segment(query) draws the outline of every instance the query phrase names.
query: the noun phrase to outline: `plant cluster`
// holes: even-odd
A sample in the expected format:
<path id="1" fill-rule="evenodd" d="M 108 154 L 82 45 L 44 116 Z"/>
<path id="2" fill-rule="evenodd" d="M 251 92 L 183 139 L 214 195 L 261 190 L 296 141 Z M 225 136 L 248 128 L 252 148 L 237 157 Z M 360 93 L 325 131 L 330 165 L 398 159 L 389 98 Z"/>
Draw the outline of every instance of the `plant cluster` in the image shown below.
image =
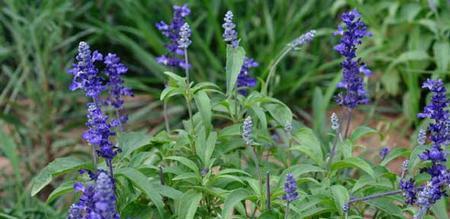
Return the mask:
<path id="1" fill-rule="evenodd" d="M 69 73 L 73 76 L 72 90 L 82 89 L 91 102 L 87 104 L 87 130 L 82 136 L 92 148 L 92 162 L 86 162 L 73 156 L 55 159 L 33 181 L 32 194 L 36 194 L 55 177 L 64 173 L 80 171 L 73 183 L 64 183 L 51 193 L 49 199 L 53 200 L 74 190 L 79 193 L 79 197 L 70 208 L 68 218 L 106 219 L 111 218 L 329 218 L 337 217 L 362 218 L 369 213 L 375 218 L 402 218 L 409 213 L 420 219 L 429 212 L 436 215 L 442 214 L 442 208 L 435 208 L 438 202 L 442 202 L 450 183 L 447 156 L 450 118 L 448 108 L 449 102 L 442 81 L 429 79 L 422 86 L 434 92 L 431 102 L 419 116 L 432 119 L 427 131 L 420 134 L 420 145 L 411 153 L 399 148 L 382 148 L 379 162 L 371 162 L 358 153 L 358 140 L 365 135 L 378 133 L 374 129 L 364 126 L 351 130 L 350 124 L 355 107 L 371 102 L 364 82 L 372 72 L 358 56 L 357 48 L 370 33 L 359 12 L 354 10 L 343 13 L 341 19 L 343 23 L 335 33 L 342 37 L 334 49 L 345 58 L 341 61 L 342 79 L 338 84 L 339 91 L 335 102 L 342 107 L 341 112 L 333 113 L 330 118 L 331 128 L 326 138 L 322 139 L 300 121 L 293 118 L 293 114 L 287 105 L 269 95 L 278 65 L 286 55 L 314 40 L 316 32 L 311 30 L 288 43 L 270 67 L 266 79 L 257 80 L 252 75 L 251 68 L 258 65 L 241 46 L 231 10 L 225 14 L 222 37 L 226 43 L 225 90 L 210 82 L 196 82 L 191 79 L 193 73 L 190 62 L 191 29 L 186 19 L 191 12 L 187 5 L 173 7 L 173 18 L 170 23 L 160 22 L 156 26 L 169 41 L 166 45 L 167 53 L 156 60 L 172 69 L 164 73 L 169 79 L 159 98 L 168 105 L 175 99 L 184 100 L 188 117 L 175 127 L 170 127 L 170 117 L 165 113 L 165 129 L 152 136 L 143 132 L 125 132 L 123 126 L 127 118 L 122 115 L 123 97 L 132 95 L 131 90 L 124 86 L 122 76 L 128 70 L 114 54 L 102 55 L 96 51 L 92 52 L 86 43 L 80 42 L 76 62 Z M 410 158 L 400 176 L 389 170 L 386 165 L 400 156 Z M 407 177 L 418 171 L 419 177 Z M 407 204 L 419 206 L 418 211 Z M 105 66 L 102 72 L 99 68 L 100 63 Z M 428 138 L 432 145 L 425 145 Z"/>

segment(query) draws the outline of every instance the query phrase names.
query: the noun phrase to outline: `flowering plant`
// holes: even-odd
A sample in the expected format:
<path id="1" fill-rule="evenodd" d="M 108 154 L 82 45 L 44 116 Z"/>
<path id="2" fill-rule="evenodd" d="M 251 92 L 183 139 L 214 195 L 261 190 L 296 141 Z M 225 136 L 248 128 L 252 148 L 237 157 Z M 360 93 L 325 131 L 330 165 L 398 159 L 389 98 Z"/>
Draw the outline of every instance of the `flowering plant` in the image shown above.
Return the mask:
<path id="1" fill-rule="evenodd" d="M 227 45 L 227 57 L 225 66 L 226 88 L 209 82 L 195 82 L 190 79 L 191 70 L 189 60 L 192 30 L 186 19 L 191 10 L 185 5 L 174 7 L 173 19 L 170 24 L 159 22 L 156 26 L 168 40 L 166 55 L 158 57 L 157 61 L 171 69 L 165 73 L 169 81 L 159 97 L 166 106 L 178 98 L 185 102 L 188 117 L 179 124 L 174 123 L 165 111 L 165 129 L 153 135 L 143 132 L 125 132 L 124 125 L 126 118 L 121 114 L 124 96 L 132 96 L 132 91 L 124 86 L 122 76 L 127 70 L 116 55 L 108 54 L 105 58 L 98 52 L 92 52 L 86 43 L 80 42 L 76 65 L 69 71 L 74 77 L 71 90 L 82 89 L 92 101 L 88 105 L 88 130 L 82 136 L 92 147 L 92 160 L 88 162 L 72 156 L 55 160 L 34 179 L 32 193 L 36 194 L 57 175 L 78 170 L 83 174 L 76 174 L 77 182 L 61 185 L 48 198 L 53 199 L 74 190 L 81 195 L 70 208 L 68 218 L 322 218 L 362 218 L 369 213 L 375 218 L 401 218 L 410 213 L 420 218 L 445 196 L 450 180 L 445 164 L 447 155 L 443 147 L 449 144 L 449 128 L 448 101 L 441 81 L 429 80 L 423 85 L 434 93 L 432 101 L 419 116 L 434 119 L 428 130 L 432 144 L 430 148 L 420 147 L 412 153 L 405 149 L 381 149 L 379 162 L 372 162 L 356 152 L 357 141 L 365 135 L 378 134 L 377 130 L 363 126 L 351 130 L 350 124 L 354 110 L 360 105 L 369 103 L 370 97 L 364 82 L 372 72 L 357 56 L 357 48 L 370 33 L 357 10 L 342 13 L 343 24 L 335 34 L 342 36 L 335 50 L 345 58 L 342 62 L 342 80 L 337 84 L 340 92 L 336 97 L 337 104 L 343 107 L 341 113 L 332 113 L 328 138 L 323 139 L 300 121 L 296 120 L 288 106 L 270 95 L 270 86 L 278 64 L 286 55 L 315 39 L 316 31 L 309 31 L 288 43 L 268 68 L 269 73 L 259 86 L 251 71 L 259 66 L 241 47 L 231 11 L 225 13 L 223 38 Z M 425 185 L 420 185 L 412 178 L 407 178 L 419 162 L 418 157 L 428 165 L 420 168 L 422 173 L 430 176 Z M 399 176 L 385 166 L 398 157 L 407 157 L 411 160 Z M 102 60 L 105 66 L 104 72 L 96 66 Z M 406 204 L 418 204 L 418 210 L 409 208 Z"/>

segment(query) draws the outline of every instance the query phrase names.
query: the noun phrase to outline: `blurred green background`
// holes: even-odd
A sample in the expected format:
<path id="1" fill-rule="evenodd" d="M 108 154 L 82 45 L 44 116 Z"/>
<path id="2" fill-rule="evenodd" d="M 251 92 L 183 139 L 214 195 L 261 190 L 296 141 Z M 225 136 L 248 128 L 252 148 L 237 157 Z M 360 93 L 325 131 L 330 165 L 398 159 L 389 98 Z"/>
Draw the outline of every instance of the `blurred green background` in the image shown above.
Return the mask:
<path id="1" fill-rule="evenodd" d="M 421 82 L 430 75 L 442 78 L 449 86 L 450 38 L 450 2 L 446 0 L 196 0 L 178 1 L 156 0 L 78 0 L 68 1 L 2 0 L 0 4 L 0 205 L 0 218 L 62 218 L 68 203 L 54 202 L 46 203 L 46 191 L 39 197 L 29 197 L 29 180 L 44 166 L 55 158 L 71 153 L 85 154 L 87 148 L 79 136 L 84 129 L 85 115 L 84 99 L 80 92 L 70 92 L 68 88 L 71 78 L 66 71 L 73 62 L 78 42 L 82 40 L 90 43 L 91 47 L 104 53 L 116 52 L 130 69 L 126 81 L 135 91 L 137 95 L 126 103 L 131 118 L 127 130 L 147 129 L 152 132 L 162 128 L 161 104 L 159 100 L 159 93 L 164 86 L 163 67 L 155 63 L 155 57 L 165 53 L 164 44 L 165 40 L 155 27 L 155 23 L 161 20 L 170 21 L 172 14 L 172 4 L 188 4 L 192 11 L 188 19 L 193 29 L 192 45 L 189 50 L 190 60 L 193 66 L 192 77 L 197 81 L 208 81 L 224 84 L 225 45 L 222 39 L 222 18 L 227 9 L 234 12 L 241 43 L 249 56 L 261 63 L 252 73 L 259 78 L 264 78 L 268 72 L 268 67 L 278 53 L 289 42 L 310 29 L 317 29 L 318 37 L 303 50 L 291 54 L 278 66 L 276 81 L 272 94 L 287 103 L 299 119 L 309 123 L 318 134 L 325 130 L 329 110 L 334 107 L 333 94 L 335 85 L 340 78 L 340 58 L 333 48 L 338 40 L 333 34 L 339 22 L 339 14 L 351 8 L 357 8 L 374 36 L 365 41 L 358 53 L 375 73 L 368 81 L 372 104 L 361 109 L 365 121 L 388 117 L 389 126 L 401 129 L 401 135 L 408 139 L 412 129 L 420 124 L 415 115 L 420 111 L 426 98 L 420 87 Z M 169 111 L 174 123 L 184 115 L 182 105 L 171 104 Z"/>

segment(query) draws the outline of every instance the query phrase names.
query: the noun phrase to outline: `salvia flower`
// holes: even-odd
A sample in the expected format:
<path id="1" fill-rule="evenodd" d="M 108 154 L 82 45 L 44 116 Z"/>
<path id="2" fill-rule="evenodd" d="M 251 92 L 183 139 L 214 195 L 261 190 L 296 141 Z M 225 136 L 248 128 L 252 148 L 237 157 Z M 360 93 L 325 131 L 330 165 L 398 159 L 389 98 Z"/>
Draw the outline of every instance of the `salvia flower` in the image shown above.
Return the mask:
<path id="1" fill-rule="evenodd" d="M 87 96 L 91 98 L 92 102 L 87 103 L 87 116 L 88 120 L 86 123 L 88 130 L 83 133 L 82 137 L 96 150 L 98 155 L 111 161 L 117 152 L 117 148 L 113 144 L 109 138 L 115 135 L 113 127 L 118 126 L 127 120 L 125 115 L 120 116 L 119 111 L 123 105 L 123 96 L 132 96 L 132 90 L 124 86 L 123 76 L 128 70 L 126 66 L 120 62 L 120 58 L 116 55 L 110 53 L 105 57 L 96 51 L 91 53 L 88 43 L 80 42 L 78 49 L 78 53 L 76 57 L 77 62 L 69 72 L 74 78 L 70 89 L 76 89 L 80 88 L 84 90 Z M 109 118 L 101 107 L 112 106 L 116 111 L 116 118 Z M 103 60 L 104 67 L 103 72 L 93 64 L 98 61 Z M 106 97 L 101 95 L 107 90 L 108 91 Z"/>
<path id="2" fill-rule="evenodd" d="M 124 86 L 123 75 L 129 70 L 126 66 L 120 62 L 120 58 L 116 54 L 108 53 L 104 59 L 105 69 L 105 74 L 109 79 L 107 84 L 109 95 L 106 102 L 107 104 L 112 106 L 116 109 L 121 109 L 124 103 L 123 96 L 133 96 L 133 93 L 130 88 Z"/>
<path id="3" fill-rule="evenodd" d="M 184 49 L 179 47 L 179 41 L 181 38 L 181 33 L 180 35 L 181 28 L 186 22 L 184 18 L 190 14 L 190 9 L 185 5 L 179 6 L 175 5 L 173 8 L 173 16 L 172 20 L 170 24 L 168 24 L 163 21 L 161 21 L 156 24 L 156 27 L 164 36 L 168 38 L 169 42 L 165 46 L 167 50 L 167 54 L 157 57 L 156 60 L 159 63 L 171 67 L 179 67 L 183 69 L 191 67 L 184 63 L 183 59 L 178 58 L 184 56 Z"/>
<path id="4" fill-rule="evenodd" d="M 411 205 L 415 203 L 417 199 L 417 190 L 415 186 L 415 181 L 412 179 L 407 179 L 403 178 L 400 180 L 399 187 L 402 191 L 405 202 L 406 203 Z"/>
<path id="5" fill-rule="evenodd" d="M 255 61 L 255 60 L 251 58 L 246 57 L 245 56 L 243 65 L 238 76 L 237 82 L 238 92 L 243 95 L 247 95 L 248 91 L 247 92 L 248 88 L 255 87 L 256 85 L 256 79 L 251 76 L 250 73 L 250 69 L 254 68 L 259 66 L 259 63 Z"/>
<path id="6" fill-rule="evenodd" d="M 99 73 L 99 70 L 95 66 L 95 62 L 100 61 L 104 58 L 99 52 L 95 51 L 92 53 L 88 44 L 83 41 L 79 43 L 78 49 L 78 53 L 76 57 L 76 63 L 72 65 L 74 66 L 67 72 L 73 75 L 72 83 L 70 86 L 70 90 L 74 91 L 75 90 L 80 89 L 84 90 L 87 96 L 92 98 L 96 100 L 105 88 L 104 82 L 102 78 Z"/>
<path id="7" fill-rule="evenodd" d="M 94 179 L 95 184 L 88 184 L 84 185 L 78 182 L 74 184 L 74 190 L 81 193 L 79 201 L 75 203 L 70 207 L 67 219 L 119 219 L 120 217 L 116 210 L 116 200 L 114 190 L 114 186 L 112 178 L 103 170 L 99 170 Z"/>
<path id="8" fill-rule="evenodd" d="M 178 44 L 179 48 L 187 49 L 190 44 L 191 44 L 191 40 L 189 39 L 191 35 L 191 31 L 190 27 L 188 23 L 184 23 L 184 24 L 180 29 L 180 37 L 178 41 Z"/>
<path id="9" fill-rule="evenodd" d="M 341 65 L 343 69 L 343 77 L 341 81 L 338 85 L 338 88 L 344 89 L 337 97 L 337 104 L 350 108 L 354 108 L 359 105 L 368 103 L 368 96 L 364 84 L 362 74 L 370 74 L 371 71 L 362 63 L 356 57 L 357 46 L 361 44 L 363 37 L 370 36 L 365 23 L 361 21 L 361 17 L 358 11 L 353 10 L 342 14 L 341 18 L 345 26 L 339 26 L 338 31 L 334 34 L 343 36 L 342 37 L 339 44 L 335 46 L 335 50 L 341 54 L 345 58 Z"/>
<path id="10" fill-rule="evenodd" d="M 306 33 L 300 36 L 294 40 L 288 45 L 293 48 L 297 48 L 312 41 L 314 38 L 316 34 L 316 32 L 315 30 L 311 30 Z"/>
<path id="11" fill-rule="evenodd" d="M 420 129 L 418 133 L 417 139 L 417 143 L 420 145 L 425 145 L 427 136 L 426 131 L 424 129 Z"/>
<path id="12" fill-rule="evenodd" d="M 116 199 L 114 191 L 114 184 L 112 179 L 105 171 L 100 171 L 96 180 L 95 188 L 95 192 L 93 196 L 94 201 L 95 211 L 100 215 L 102 219 L 113 219 L 120 218 L 116 210 Z"/>
<path id="13" fill-rule="evenodd" d="M 242 137 L 246 145 L 252 145 L 253 143 L 253 138 L 252 133 L 253 125 L 252 118 L 249 116 L 244 120 L 242 130 Z"/>
<path id="14" fill-rule="evenodd" d="M 437 80 L 427 79 L 427 81 L 423 84 L 422 88 L 425 88 L 429 90 L 433 93 L 432 98 L 430 103 L 425 107 L 423 112 L 418 114 L 418 118 L 429 118 L 435 121 L 431 124 L 430 124 L 428 129 L 430 132 L 430 139 L 433 143 L 433 145 L 440 145 L 447 144 L 450 139 L 450 131 L 449 126 L 450 114 L 448 108 L 449 104 L 449 100 L 446 96 L 446 89 L 442 80 Z"/>
<path id="15" fill-rule="evenodd" d="M 339 121 L 339 119 L 336 113 L 333 112 L 330 118 L 331 124 L 331 129 L 336 130 L 338 130 L 340 126 Z"/>
<path id="16" fill-rule="evenodd" d="M 299 197 L 299 195 L 297 191 L 297 186 L 296 181 L 293 175 L 289 173 L 288 175 L 287 173 L 286 180 L 284 186 L 284 191 L 285 193 L 282 198 L 286 201 L 289 202 L 291 202 L 297 200 Z"/>
<path id="17" fill-rule="evenodd" d="M 385 157 L 389 154 L 390 150 L 388 147 L 384 147 L 379 151 L 379 155 L 382 161 L 383 160 L 384 160 Z"/>
<path id="18" fill-rule="evenodd" d="M 83 138 L 97 149 L 98 155 L 106 159 L 112 159 L 117 153 L 113 144 L 110 140 L 110 137 L 115 135 L 115 132 L 111 130 L 113 129 L 108 121 L 108 116 L 104 114 L 102 110 L 100 105 L 96 103 L 88 103 L 88 115 L 87 113 L 88 120 L 86 124 L 89 129 L 83 133 Z"/>
<path id="19" fill-rule="evenodd" d="M 237 32 L 235 29 L 236 25 L 233 22 L 233 15 L 232 11 L 227 11 L 224 18 L 224 22 L 222 26 L 224 29 L 223 37 L 225 42 L 230 43 L 235 49 L 239 44 L 239 42 L 237 36 Z"/>
<path id="20" fill-rule="evenodd" d="M 421 86 L 428 89 L 433 93 L 431 101 L 425 108 L 423 112 L 418 114 L 418 118 L 429 118 L 433 121 L 428 125 L 429 137 L 431 141 L 431 147 L 425 150 L 423 153 L 419 154 L 420 159 L 431 163 L 430 165 L 423 168 L 419 171 L 429 174 L 431 178 L 425 185 L 415 189 L 415 193 L 410 195 L 415 197 L 405 197 L 408 204 L 417 204 L 420 209 L 420 214 L 425 214 L 430 207 L 440 199 L 445 196 L 447 196 L 446 190 L 450 184 L 450 171 L 445 165 L 448 155 L 443 148 L 448 145 L 450 132 L 448 125 L 450 117 L 448 108 L 449 104 L 449 101 L 446 96 L 446 90 L 442 81 L 440 80 L 435 80 L 429 79 Z M 418 143 L 424 146 L 426 137 L 426 131 L 419 131 Z M 401 181 L 400 187 L 402 188 L 413 187 L 413 185 L 408 185 L 404 182 Z"/>

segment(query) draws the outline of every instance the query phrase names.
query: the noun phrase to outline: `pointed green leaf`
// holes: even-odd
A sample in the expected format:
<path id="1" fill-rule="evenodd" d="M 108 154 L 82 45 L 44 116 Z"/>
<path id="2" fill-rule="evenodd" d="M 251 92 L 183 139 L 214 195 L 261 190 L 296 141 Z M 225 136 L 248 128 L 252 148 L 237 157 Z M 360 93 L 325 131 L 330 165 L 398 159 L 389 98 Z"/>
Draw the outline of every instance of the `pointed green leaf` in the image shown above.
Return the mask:
<path id="1" fill-rule="evenodd" d="M 34 196 L 47 185 L 51 182 L 53 178 L 59 175 L 76 170 L 82 169 L 86 169 L 91 168 L 91 165 L 88 163 L 75 157 L 64 157 L 62 158 L 58 158 L 48 164 L 45 168 L 40 171 L 38 175 L 33 178 L 32 182 L 31 195 Z"/>
<path id="2" fill-rule="evenodd" d="M 147 198 L 149 198 L 156 207 L 157 208 L 160 215 L 162 217 L 164 216 L 163 209 L 163 203 L 161 195 L 159 194 L 159 190 L 155 190 L 148 178 L 144 174 L 137 170 L 133 168 L 127 168 L 122 168 L 117 170 L 115 174 L 115 175 L 120 176 L 122 176 L 126 178 L 136 187 L 144 193 Z"/>
<path id="3" fill-rule="evenodd" d="M 352 157 L 344 160 L 338 161 L 334 163 L 333 163 L 331 168 L 334 172 L 335 171 L 342 169 L 351 167 L 353 168 L 357 168 L 362 170 L 368 174 L 372 177 L 375 178 L 375 174 L 373 170 L 369 164 L 364 160 L 358 157 Z"/>
<path id="4" fill-rule="evenodd" d="M 228 44 L 227 48 L 226 63 L 226 75 L 227 91 L 227 95 L 230 96 L 235 87 L 237 80 L 238 76 L 244 61 L 245 53 L 244 49 L 242 47 L 238 47 L 234 48 Z"/>

